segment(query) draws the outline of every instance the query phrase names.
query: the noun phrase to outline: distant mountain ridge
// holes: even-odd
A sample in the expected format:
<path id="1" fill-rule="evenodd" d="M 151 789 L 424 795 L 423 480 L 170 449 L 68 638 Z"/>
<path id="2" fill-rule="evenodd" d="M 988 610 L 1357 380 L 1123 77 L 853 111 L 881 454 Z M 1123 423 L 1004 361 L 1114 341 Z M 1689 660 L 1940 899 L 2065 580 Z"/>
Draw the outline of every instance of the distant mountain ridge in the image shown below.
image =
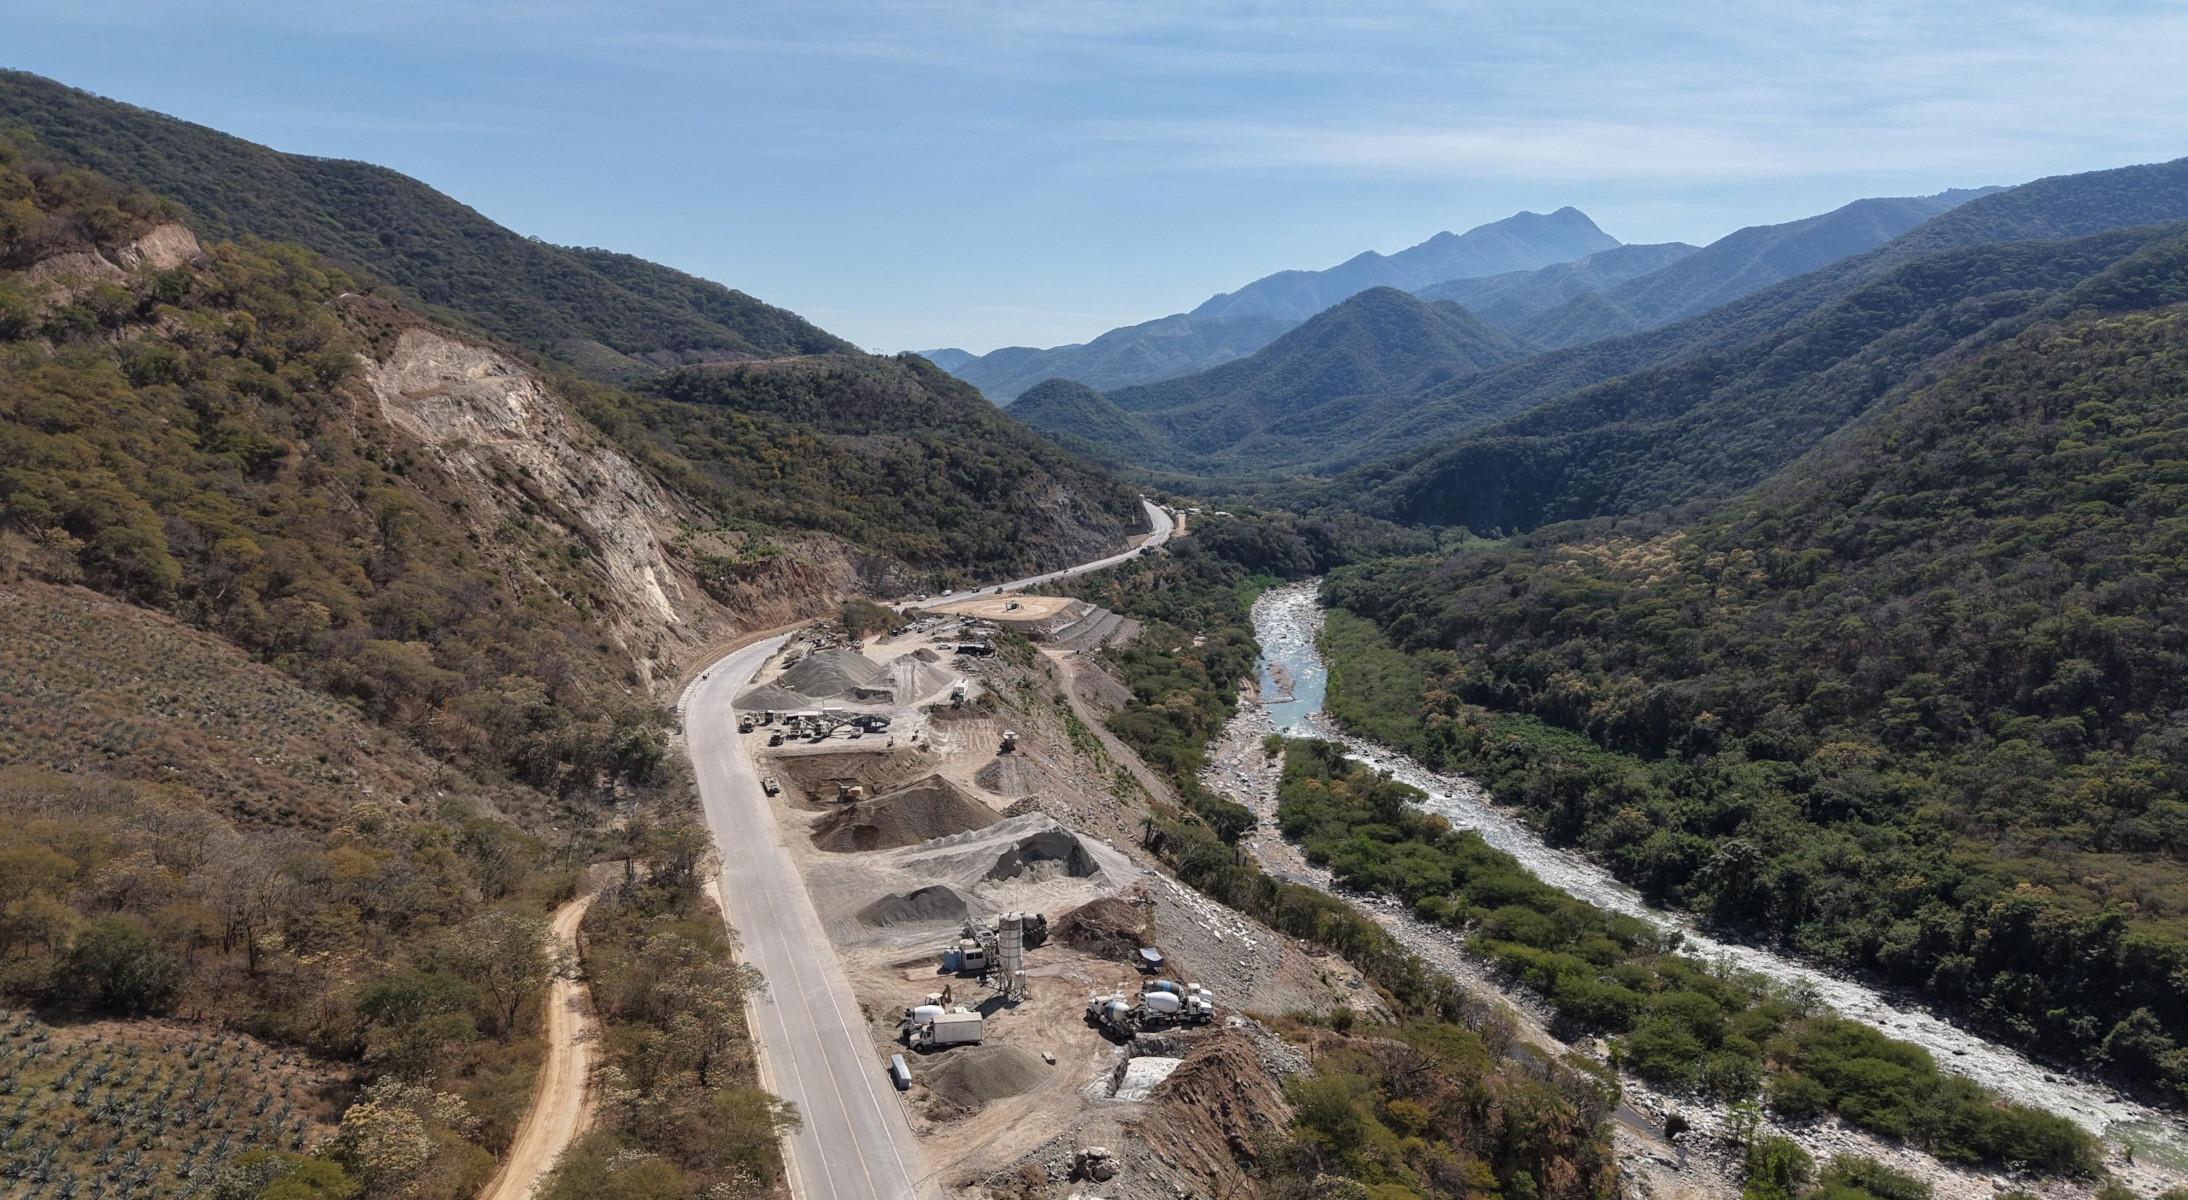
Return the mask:
<path id="1" fill-rule="evenodd" d="M 1656 330 L 1548 354 L 1415 396 L 1408 419 L 1459 431 L 1391 459 L 1362 466 L 1329 484 L 1328 501 L 1405 522 L 1519 530 L 1571 518 L 1648 511 L 1744 486 L 1827 436 L 1892 391 L 1949 366 L 1955 355 L 2080 307 L 2119 312 L 2188 300 L 2188 271 L 2173 264 L 2188 248 L 2188 157 L 2173 162 L 2046 178 L 1968 201 L 1873 250 Z"/>
<path id="2" fill-rule="evenodd" d="M 1370 250 L 1325 271 L 1289 270 L 1266 276 L 1233 292 L 1215 295 L 1190 312 L 1195 317 L 1275 316 L 1300 322 L 1370 287 L 1387 286 L 1409 291 L 1453 279 L 1496 275 L 1568 262 L 1621 245 L 1579 210 L 1568 205 L 1549 214 L 1525 212 L 1457 234 L 1445 232 L 1388 257 Z"/>
<path id="3" fill-rule="evenodd" d="M 1026 390 L 1047 379 L 1070 379 L 1103 391 L 1184 376 L 1252 354 L 1295 325 L 1295 321 L 1267 316 L 1214 318 L 1178 314 L 1111 330 L 1087 343 L 1048 348 L 1006 347 L 978 357 L 961 350 L 934 351 L 926 356 L 938 366 L 971 383 L 998 404 L 1011 404 Z M 954 361 L 947 364 L 934 358 L 937 353 Z"/>
<path id="4" fill-rule="evenodd" d="M 1699 246 L 1677 243 L 1624 245 L 1588 255 L 1570 262 L 1490 276 L 1447 280 L 1414 290 L 1415 296 L 1431 302 L 1445 300 L 1461 304 L 1486 322 L 1509 330 L 1536 315 L 1581 295 L 1602 290 L 1667 267 L 1700 250 Z"/>
<path id="5" fill-rule="evenodd" d="M 1931 196 L 1861 199 L 1823 214 L 1781 224 L 1745 227 L 1653 272 L 1587 293 L 1511 326 L 1516 333 L 1547 347 L 1570 347 L 1656 327 L 1701 312 L 1880 245 L 1951 208 L 2001 189 L 1954 189 Z"/>
<path id="6" fill-rule="evenodd" d="M 930 361 L 978 387 L 996 403 L 1008 405 L 1034 384 L 1053 378 L 1071 379 L 1103 391 L 1179 378 L 1254 354 L 1290 328 L 1371 287 L 1388 286 L 1407 291 L 1460 278 L 1512 275 L 1621 248 L 1582 212 L 1568 206 L 1548 215 L 1524 212 L 1456 234 L 1444 232 L 1389 256 L 1369 251 L 1325 271 L 1282 271 L 1206 301 L 1192 311 L 1114 329 L 1086 343 L 1047 348 L 1007 347 L 979 356 L 954 348 L 929 352 Z"/>
<path id="7" fill-rule="evenodd" d="M 563 248 L 519 235 L 419 181 L 373 164 L 289 154 L 20 71 L 0 70 L 0 122 L 21 123 L 45 143 L 109 177 L 182 202 L 199 232 L 216 239 L 244 235 L 302 244 L 344 266 L 392 283 L 429 307 L 434 316 L 559 357 L 589 375 L 613 380 L 687 362 L 857 351 L 855 347 L 791 313 L 725 286 L 634 257 L 603 250 Z"/>

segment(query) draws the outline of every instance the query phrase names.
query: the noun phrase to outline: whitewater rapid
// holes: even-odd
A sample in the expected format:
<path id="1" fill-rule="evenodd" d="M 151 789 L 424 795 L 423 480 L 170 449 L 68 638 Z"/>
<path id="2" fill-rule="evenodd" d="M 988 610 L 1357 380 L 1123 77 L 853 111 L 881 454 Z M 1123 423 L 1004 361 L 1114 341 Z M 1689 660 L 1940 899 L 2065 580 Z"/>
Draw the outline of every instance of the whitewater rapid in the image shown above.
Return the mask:
<path id="1" fill-rule="evenodd" d="M 1640 895 L 1583 854 L 1551 847 L 1515 816 L 1492 805 L 1483 789 L 1467 778 L 1437 774 L 1399 752 L 1342 732 L 1323 713 L 1328 678 L 1316 641 L 1324 620 L 1313 582 L 1269 590 L 1253 606 L 1253 621 L 1262 652 L 1262 694 L 1281 697 L 1276 671 L 1289 678 L 1289 698 L 1264 704 L 1276 728 L 1292 736 L 1311 736 L 1343 743 L 1351 756 L 1427 793 L 1422 807 L 1458 828 L 1475 830 L 1491 845 L 1513 856 L 1546 883 L 1597 906 L 1640 919 L 1681 935 L 1689 953 L 1810 992 L 1830 1008 L 1930 1051 L 1941 1068 L 1965 1076 L 2009 1098 L 2065 1117 L 2116 1144 L 2128 1144 L 2177 1168 L 2188 1168 L 2188 1126 L 2171 1114 L 2142 1105 L 2101 1084 L 2040 1065 L 2016 1051 L 1955 1026 L 1918 1004 L 1756 946 L 1722 941 L 1699 930 L 1688 918 L 1649 906 Z"/>

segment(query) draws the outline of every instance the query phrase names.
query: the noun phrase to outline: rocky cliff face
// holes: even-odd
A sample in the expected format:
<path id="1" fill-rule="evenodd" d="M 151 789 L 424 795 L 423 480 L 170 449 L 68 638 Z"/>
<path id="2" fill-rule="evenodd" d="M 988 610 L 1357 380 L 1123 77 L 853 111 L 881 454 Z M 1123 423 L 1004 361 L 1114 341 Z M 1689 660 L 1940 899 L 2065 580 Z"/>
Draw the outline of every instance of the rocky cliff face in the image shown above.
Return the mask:
<path id="1" fill-rule="evenodd" d="M 707 519 L 688 498 L 663 485 L 572 411 L 547 381 L 505 353 L 433 328 L 414 326 L 400 331 L 383 360 L 368 363 L 366 376 L 380 417 L 418 442 L 467 493 L 465 510 L 482 546 L 491 549 L 506 522 L 544 522 L 584 548 L 609 587 L 607 622 L 649 689 L 674 677 L 684 657 L 739 631 L 796 621 L 827 610 L 851 594 L 904 584 L 888 566 L 827 537 L 804 537 L 746 561 L 716 535 L 690 533 Z M 521 556 L 510 555 L 504 569 L 532 572 Z M 547 581 L 532 571 L 535 586 Z"/>

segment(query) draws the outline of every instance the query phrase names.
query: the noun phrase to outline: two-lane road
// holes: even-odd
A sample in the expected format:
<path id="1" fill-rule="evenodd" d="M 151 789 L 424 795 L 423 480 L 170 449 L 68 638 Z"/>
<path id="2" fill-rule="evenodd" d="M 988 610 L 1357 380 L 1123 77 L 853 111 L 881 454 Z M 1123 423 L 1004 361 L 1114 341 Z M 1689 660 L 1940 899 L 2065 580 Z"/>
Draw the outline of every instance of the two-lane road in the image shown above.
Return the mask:
<path id="1" fill-rule="evenodd" d="M 786 639 L 778 636 L 734 652 L 714 665 L 685 694 L 685 728 L 707 820 L 722 858 L 721 886 L 728 917 L 741 937 L 743 959 L 764 974 L 768 989 L 751 1007 L 765 1085 L 798 1106 L 804 1127 L 786 1140 L 795 1194 L 803 1200 L 905 1200 L 930 1195 L 923 1156 L 886 1076 L 853 992 L 786 846 L 736 723 L 733 698 Z"/>
<path id="2" fill-rule="evenodd" d="M 773 1092 L 797 1104 L 804 1126 L 786 1140 L 794 1193 L 801 1200 L 913 1200 L 933 1196 L 923 1155 L 885 1073 L 854 994 L 796 867 L 744 739 L 737 731 L 733 700 L 788 638 L 776 636 L 734 651 L 708 668 L 683 694 L 685 729 L 704 811 L 722 860 L 721 893 L 727 917 L 741 938 L 743 959 L 763 973 L 769 987 L 751 1006 L 763 1081 Z M 1169 540 L 1175 528 L 1171 514 L 1143 499 L 1153 531 L 1142 545 L 1099 560 L 983 590 L 1005 590 L 1047 582 L 1111 566 Z"/>
<path id="3" fill-rule="evenodd" d="M 899 602 L 898 607 L 917 606 L 929 608 L 988 593 L 1020 589 L 1095 571 L 1119 564 L 1142 552 L 1162 545 L 1171 537 L 1175 528 L 1174 519 L 1167 510 L 1143 498 L 1141 502 L 1150 520 L 1152 532 L 1144 543 L 1114 555 L 1061 570 L 1004 583 L 931 597 L 924 600 Z"/>

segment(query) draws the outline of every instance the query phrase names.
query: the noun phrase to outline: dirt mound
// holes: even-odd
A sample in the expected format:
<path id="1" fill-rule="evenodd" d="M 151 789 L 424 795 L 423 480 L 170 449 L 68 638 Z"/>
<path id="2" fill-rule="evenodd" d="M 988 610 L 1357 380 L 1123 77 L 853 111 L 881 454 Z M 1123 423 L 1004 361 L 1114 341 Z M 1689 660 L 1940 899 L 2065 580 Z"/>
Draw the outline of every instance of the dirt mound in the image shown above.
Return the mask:
<path id="1" fill-rule="evenodd" d="M 989 1102 L 1023 1094 L 1045 1082 L 1053 1071 L 1038 1055 L 1017 1046 L 972 1046 L 953 1051 L 927 1075 L 926 1086 L 939 1099 L 965 1112 L 975 1111 Z"/>
<path id="2" fill-rule="evenodd" d="M 1051 927 L 1051 936 L 1074 949 L 1112 961 L 1131 962 L 1144 942 L 1148 921 L 1147 914 L 1138 906 L 1117 897 L 1103 897 L 1063 914 Z"/>
<path id="3" fill-rule="evenodd" d="M 980 787 L 1001 796 L 1022 797 L 1049 790 L 1050 782 L 1045 772 L 1022 755 L 1011 754 L 998 756 L 980 768 L 974 777 L 974 782 Z"/>
<path id="4" fill-rule="evenodd" d="M 1253 1038 L 1243 1030 L 1228 1029 L 1198 1040 L 1181 1064 L 1153 1089 L 1147 1103 L 1160 1109 L 1162 1114 L 1140 1124 L 1143 1135 L 1181 1167 L 1209 1178 L 1224 1176 L 1253 1161 L 1255 1135 L 1288 1126 L 1292 1115 L 1280 1081 L 1263 1067 Z"/>
<path id="5" fill-rule="evenodd" d="M 932 921 L 961 920 L 970 913 L 966 901 L 953 890 L 944 885 L 930 885 L 911 892 L 884 896 L 859 911 L 856 918 L 865 925 L 884 928 L 900 924 Z"/>
<path id="6" fill-rule="evenodd" d="M 869 799 L 843 805 L 814 824 L 811 835 L 814 845 L 823 850 L 842 852 L 882 850 L 912 845 L 935 838 L 983 828 L 1001 819 L 990 807 L 970 797 L 937 774 Z"/>
<path id="7" fill-rule="evenodd" d="M 851 698 L 887 698 L 891 689 L 886 670 L 859 652 L 847 649 L 816 651 L 784 672 L 779 681 L 780 686 L 817 699 L 829 700 Z"/>
<path id="8" fill-rule="evenodd" d="M 884 681 L 891 689 L 896 703 L 909 704 L 941 692 L 959 679 L 958 674 L 949 668 L 923 659 L 915 652 L 891 660 L 884 669 Z"/>
<path id="9" fill-rule="evenodd" d="M 942 661 L 942 656 L 933 649 L 924 647 L 911 653 L 911 657 L 915 658 L 922 662 L 929 663 L 936 663 Z"/>
<path id="10" fill-rule="evenodd" d="M 824 807 L 833 811 L 839 786 L 860 785 L 875 793 L 893 789 L 915 773 L 930 769 L 930 759 L 914 749 L 891 750 L 866 750 L 779 754 L 772 762 L 777 774 L 795 783 L 803 794 L 823 802 Z"/>

